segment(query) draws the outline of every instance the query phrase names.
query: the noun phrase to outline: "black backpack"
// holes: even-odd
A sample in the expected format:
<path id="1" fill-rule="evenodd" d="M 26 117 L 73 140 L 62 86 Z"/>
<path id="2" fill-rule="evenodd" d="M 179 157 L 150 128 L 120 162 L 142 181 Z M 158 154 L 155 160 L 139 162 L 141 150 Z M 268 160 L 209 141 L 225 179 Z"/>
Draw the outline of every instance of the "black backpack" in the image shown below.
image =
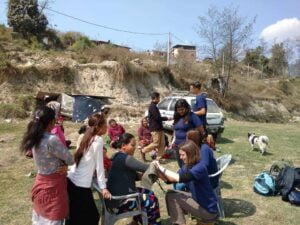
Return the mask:
<path id="1" fill-rule="evenodd" d="M 300 168 L 295 168 L 287 166 L 280 172 L 276 179 L 276 182 L 275 189 L 278 193 L 282 195 L 282 200 L 287 201 L 289 201 L 289 197 L 288 197 L 291 191 L 300 184 Z"/>

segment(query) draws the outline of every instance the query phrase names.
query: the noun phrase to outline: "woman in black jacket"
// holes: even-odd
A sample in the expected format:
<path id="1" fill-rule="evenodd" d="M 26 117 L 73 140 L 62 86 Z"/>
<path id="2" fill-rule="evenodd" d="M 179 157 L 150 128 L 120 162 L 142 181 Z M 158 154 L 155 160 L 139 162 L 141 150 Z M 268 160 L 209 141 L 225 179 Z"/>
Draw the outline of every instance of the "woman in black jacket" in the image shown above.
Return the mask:
<path id="1" fill-rule="evenodd" d="M 113 196 L 117 196 L 126 195 L 138 192 L 140 193 L 140 198 L 142 209 L 147 213 L 148 217 L 148 225 L 160 225 L 160 213 L 158 200 L 152 191 L 145 189 L 136 187 L 135 182 L 141 175 L 143 173 L 148 169 L 149 165 L 144 163 L 137 160 L 133 157 L 135 151 L 136 145 L 136 141 L 133 135 L 128 133 L 125 133 L 119 137 L 118 141 L 114 142 L 114 148 L 119 149 L 119 150 L 112 158 L 112 165 L 109 174 L 107 184 L 108 189 Z M 110 208 L 117 209 L 117 213 L 121 213 L 135 209 L 137 207 L 135 201 L 131 201 L 107 200 L 107 206 Z M 136 224 L 142 221 L 140 217 L 135 217 L 132 224 Z"/>

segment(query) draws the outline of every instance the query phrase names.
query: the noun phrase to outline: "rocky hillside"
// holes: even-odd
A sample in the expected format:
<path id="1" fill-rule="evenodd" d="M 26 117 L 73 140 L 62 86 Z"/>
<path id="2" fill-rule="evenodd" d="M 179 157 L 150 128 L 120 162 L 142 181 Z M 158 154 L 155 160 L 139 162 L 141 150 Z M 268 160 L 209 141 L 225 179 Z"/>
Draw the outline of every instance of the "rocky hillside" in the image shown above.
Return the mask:
<path id="1" fill-rule="evenodd" d="M 281 122 L 292 120 L 300 116 L 300 79 L 290 79 L 286 78 L 276 79 L 261 79 L 259 71 L 253 69 L 247 73 L 244 65 L 239 65 L 233 75 L 230 85 L 230 89 L 224 98 L 211 87 L 210 82 L 214 76 L 209 63 L 182 63 L 167 67 L 162 59 L 150 57 L 143 54 L 121 52 L 115 49 L 110 50 L 98 49 L 94 49 L 92 54 L 88 51 L 79 52 L 67 50 L 46 50 L 34 49 L 14 40 L 4 40 L 0 39 L 0 117 L 5 118 L 16 117 L 25 118 L 34 107 L 34 96 L 39 91 L 74 93 L 108 96 L 116 98 L 112 101 L 116 116 L 124 116 L 124 110 L 127 118 L 138 117 L 143 113 L 151 92 L 158 91 L 166 96 L 176 89 L 186 89 L 189 82 L 199 80 L 204 82 L 210 97 L 216 100 L 228 115 L 242 119 L 270 122 L 270 121 Z M 110 53 L 109 57 L 102 57 Z"/>

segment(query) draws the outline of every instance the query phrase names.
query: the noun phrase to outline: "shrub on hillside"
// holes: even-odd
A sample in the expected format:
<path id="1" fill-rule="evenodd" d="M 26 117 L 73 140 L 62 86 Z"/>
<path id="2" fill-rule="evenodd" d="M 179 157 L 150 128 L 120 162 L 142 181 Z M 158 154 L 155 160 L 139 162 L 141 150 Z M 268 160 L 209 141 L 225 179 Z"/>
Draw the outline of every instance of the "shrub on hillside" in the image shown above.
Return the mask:
<path id="1" fill-rule="evenodd" d="M 283 81 L 279 81 L 279 89 L 284 93 L 287 95 L 293 95 L 294 91 L 294 87 L 292 83 L 290 81 L 286 80 L 281 80 Z"/>
<path id="2" fill-rule="evenodd" d="M 88 37 L 82 37 L 74 43 L 71 47 L 73 50 L 78 51 L 83 51 L 83 50 L 95 47 L 95 44 L 94 43 L 90 41 Z"/>
<path id="3" fill-rule="evenodd" d="M 33 50 L 43 50 L 44 48 L 44 44 L 40 42 L 36 36 L 33 36 L 31 37 L 29 43 L 30 41 L 30 48 Z"/>
<path id="4" fill-rule="evenodd" d="M 35 104 L 35 98 L 31 95 L 23 95 L 25 96 L 20 96 L 18 100 L 18 105 L 23 109 L 26 111 L 32 111 Z"/>
<path id="5" fill-rule="evenodd" d="M 111 61 L 120 61 L 118 62 L 125 61 L 129 61 L 133 59 L 134 59 L 133 53 L 132 53 L 127 50 L 122 48 L 118 48 L 111 45 L 101 45 L 94 48 L 87 49 L 84 53 L 85 56 L 88 62 L 92 62 L 99 63 L 106 60 Z"/>
<path id="6" fill-rule="evenodd" d="M 12 39 L 11 32 L 12 31 L 8 28 L 4 26 L 6 25 L 0 24 L 0 41 L 8 41 Z"/>
<path id="7" fill-rule="evenodd" d="M 20 105 L 14 104 L 0 104 L 0 117 L 3 118 L 7 119 L 10 118 L 18 118 L 23 119 L 28 117 L 28 114 L 25 109 L 23 109 Z"/>
<path id="8" fill-rule="evenodd" d="M 59 36 L 61 37 L 59 37 L 64 47 L 68 48 L 69 47 L 70 47 L 77 41 L 81 38 L 85 36 L 79 32 L 76 32 L 70 31 L 65 33 L 64 33 Z"/>
<path id="9" fill-rule="evenodd" d="M 56 49 L 60 49 L 64 48 L 64 46 L 61 40 L 58 35 L 58 32 L 56 30 L 52 29 L 47 29 L 44 35 L 44 38 L 47 38 L 47 43 L 43 43 L 46 44 L 47 48 Z"/>

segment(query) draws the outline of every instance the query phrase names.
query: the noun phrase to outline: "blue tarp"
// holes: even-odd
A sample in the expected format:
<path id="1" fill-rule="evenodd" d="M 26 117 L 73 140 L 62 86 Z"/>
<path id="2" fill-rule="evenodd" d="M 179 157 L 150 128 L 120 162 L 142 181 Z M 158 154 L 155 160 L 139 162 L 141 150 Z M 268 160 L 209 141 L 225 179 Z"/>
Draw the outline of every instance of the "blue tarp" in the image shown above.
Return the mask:
<path id="1" fill-rule="evenodd" d="M 101 108 L 104 104 L 100 99 L 97 99 L 86 96 L 74 96 L 75 101 L 74 103 L 73 110 L 73 114 L 72 121 L 75 122 L 79 122 L 83 121 L 87 118 L 94 113 L 99 112 L 100 112 Z"/>

